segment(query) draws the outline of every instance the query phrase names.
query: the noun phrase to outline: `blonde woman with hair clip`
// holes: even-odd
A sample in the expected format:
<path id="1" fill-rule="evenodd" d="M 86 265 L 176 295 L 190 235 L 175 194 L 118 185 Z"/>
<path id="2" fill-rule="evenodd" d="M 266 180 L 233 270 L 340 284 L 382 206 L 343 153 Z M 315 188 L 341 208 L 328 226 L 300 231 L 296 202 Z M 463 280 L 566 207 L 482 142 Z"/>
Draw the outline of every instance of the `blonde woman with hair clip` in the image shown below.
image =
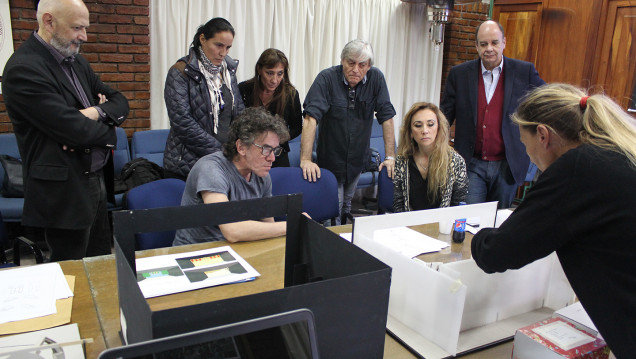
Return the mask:
<path id="1" fill-rule="evenodd" d="M 395 169 L 393 205 L 395 212 L 400 212 L 452 206 L 465 201 L 468 190 L 468 184 L 465 161 L 448 143 L 449 139 L 449 125 L 444 115 L 436 105 L 424 102 L 418 102 L 413 105 L 404 117 L 400 131 L 398 153 Z"/>
<path id="2" fill-rule="evenodd" d="M 527 96 L 513 116 L 513 121 L 519 125 L 521 138 L 531 159 L 543 172 L 522 203 L 498 229 L 483 229 L 472 239 L 472 255 L 479 267 L 488 273 L 499 272 L 522 267 L 555 251 L 571 285 L 586 311 L 617 358 L 631 358 L 636 352 L 636 238 L 633 232 L 633 225 L 636 221 L 636 190 L 636 125 L 634 119 L 609 98 L 603 94 L 588 95 L 582 90 L 568 84 L 549 84 L 536 89 Z"/>

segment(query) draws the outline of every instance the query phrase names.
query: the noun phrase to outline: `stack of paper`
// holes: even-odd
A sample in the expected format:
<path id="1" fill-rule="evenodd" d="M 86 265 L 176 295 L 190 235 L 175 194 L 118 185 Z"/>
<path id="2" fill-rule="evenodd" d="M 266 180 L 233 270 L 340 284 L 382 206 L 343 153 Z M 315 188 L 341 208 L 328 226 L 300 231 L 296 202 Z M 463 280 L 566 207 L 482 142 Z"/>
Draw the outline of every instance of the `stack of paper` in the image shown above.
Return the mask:
<path id="1" fill-rule="evenodd" d="M 412 258 L 424 253 L 437 252 L 449 246 L 446 242 L 440 241 L 406 227 L 398 227 L 394 228 L 384 229 L 374 231 L 374 240 L 410 258 Z"/>
<path id="2" fill-rule="evenodd" d="M 3 323 L 39 317 L 56 313 L 56 300 L 71 297 L 73 294 L 58 263 L 50 263 L 40 265 L 0 271 L 0 323 Z"/>

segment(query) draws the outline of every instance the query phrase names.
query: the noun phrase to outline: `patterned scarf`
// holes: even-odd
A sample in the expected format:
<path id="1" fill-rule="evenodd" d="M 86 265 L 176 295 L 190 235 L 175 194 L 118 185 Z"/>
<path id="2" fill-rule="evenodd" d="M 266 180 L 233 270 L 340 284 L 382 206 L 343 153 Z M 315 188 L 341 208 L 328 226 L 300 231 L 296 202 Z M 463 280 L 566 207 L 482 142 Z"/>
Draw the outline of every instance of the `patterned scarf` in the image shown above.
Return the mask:
<path id="1" fill-rule="evenodd" d="M 225 104 L 221 90 L 224 82 L 232 96 L 232 102 L 234 105 L 234 95 L 232 90 L 230 73 L 227 68 L 227 65 L 224 59 L 220 66 L 214 65 L 207 57 L 200 46 L 198 49 L 200 55 L 199 64 L 207 83 L 213 110 L 214 120 L 214 133 L 218 134 L 218 120 L 219 110 L 223 109 Z"/>

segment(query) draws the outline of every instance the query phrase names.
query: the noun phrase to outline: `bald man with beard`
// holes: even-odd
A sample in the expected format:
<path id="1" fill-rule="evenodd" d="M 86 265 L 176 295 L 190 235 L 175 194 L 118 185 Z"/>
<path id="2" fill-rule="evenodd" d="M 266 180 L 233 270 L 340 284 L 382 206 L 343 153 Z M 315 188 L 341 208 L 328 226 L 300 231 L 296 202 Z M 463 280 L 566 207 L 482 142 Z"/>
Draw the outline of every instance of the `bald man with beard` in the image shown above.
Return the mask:
<path id="1" fill-rule="evenodd" d="M 8 114 L 12 122 L 23 163 L 25 200 L 22 225 L 43 229 L 46 241 L 50 248 L 50 261 L 57 261 L 110 253 L 112 237 L 107 214 L 107 196 L 112 196 L 113 168 L 111 151 L 117 145 L 115 127 L 122 124 L 129 112 L 128 101 L 122 94 L 101 82 L 86 60 L 78 53 L 83 42 L 87 40 L 87 29 L 89 25 L 89 11 L 82 0 L 40 0 L 37 11 L 38 29 L 16 50 L 6 64 L 2 77 L 3 94 Z"/>

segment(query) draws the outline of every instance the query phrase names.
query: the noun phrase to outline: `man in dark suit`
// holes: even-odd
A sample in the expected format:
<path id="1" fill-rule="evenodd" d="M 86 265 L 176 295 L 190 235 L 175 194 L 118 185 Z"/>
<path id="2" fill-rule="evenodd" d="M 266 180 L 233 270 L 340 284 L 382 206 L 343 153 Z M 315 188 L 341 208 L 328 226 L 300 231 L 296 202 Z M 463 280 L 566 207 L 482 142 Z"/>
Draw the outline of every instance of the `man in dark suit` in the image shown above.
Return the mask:
<path id="1" fill-rule="evenodd" d="M 456 119 L 454 147 L 466 160 L 469 185 L 467 203 L 479 203 L 489 201 L 499 201 L 499 208 L 508 208 L 511 204 L 518 186 L 524 182 L 530 161 L 521 142 L 518 128 L 509 117 L 516 109 L 522 97 L 531 89 L 544 84 L 532 63 L 503 57 L 503 52 L 506 42 L 502 25 L 492 21 L 486 21 L 478 26 L 476 32 L 476 47 L 480 58 L 453 67 L 449 74 L 440 106 L 451 126 Z"/>
<path id="2" fill-rule="evenodd" d="M 85 59 L 78 54 L 80 46 L 87 38 L 86 30 L 89 25 L 89 12 L 82 0 L 41 0 L 38 5 L 37 14 L 39 29 L 15 51 L 5 66 L 2 79 L 3 94 L 9 116 L 13 125 L 24 167 L 25 198 L 22 225 L 44 229 L 45 238 L 51 250 L 50 259 L 56 261 L 110 253 L 111 237 L 107 213 L 107 187 L 112 188 L 113 169 L 111 152 L 116 143 L 115 127 L 123 122 L 129 111 L 127 99 L 120 93 L 103 84 Z"/>

